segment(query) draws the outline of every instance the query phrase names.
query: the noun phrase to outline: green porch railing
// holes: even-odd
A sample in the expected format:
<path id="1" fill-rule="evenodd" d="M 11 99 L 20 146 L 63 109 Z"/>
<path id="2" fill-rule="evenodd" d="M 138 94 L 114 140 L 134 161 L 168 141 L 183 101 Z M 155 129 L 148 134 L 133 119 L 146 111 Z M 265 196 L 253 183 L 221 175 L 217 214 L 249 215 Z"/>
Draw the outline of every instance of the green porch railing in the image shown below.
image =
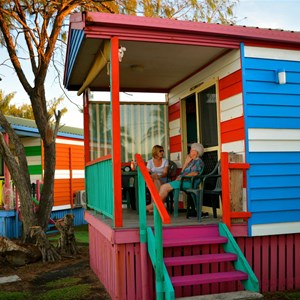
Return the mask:
<path id="1" fill-rule="evenodd" d="M 220 222 L 219 225 L 219 229 L 220 235 L 226 237 L 229 241 L 225 244 L 223 244 L 223 248 L 225 252 L 229 252 L 234 253 L 237 255 L 238 259 L 233 263 L 236 270 L 242 271 L 248 274 L 248 279 L 243 281 L 242 282 L 243 285 L 245 289 L 251 291 L 255 292 L 259 292 L 259 282 L 256 276 L 250 266 L 244 255 L 240 249 L 234 238 L 228 228 L 224 223 Z"/>
<path id="2" fill-rule="evenodd" d="M 88 202 L 87 206 L 92 209 L 112 219 L 113 219 L 114 204 L 113 197 L 113 187 L 112 164 L 112 160 L 111 155 L 108 155 L 99 159 L 88 164 L 85 169 L 86 179 L 86 189 L 88 197 Z"/>
<path id="3" fill-rule="evenodd" d="M 136 154 L 135 156 L 137 164 L 138 176 L 138 197 L 139 211 L 140 235 L 142 270 L 142 276 L 143 293 L 143 299 L 147 299 L 147 288 L 143 288 L 147 286 L 146 270 L 147 266 L 145 256 L 146 258 L 146 251 L 148 251 L 155 273 L 156 295 L 156 300 L 168 299 L 172 300 L 175 299 L 175 292 L 163 260 L 162 223 L 169 224 L 170 222 L 170 217 L 162 201 L 140 154 Z M 154 233 L 151 227 L 147 227 L 146 212 L 146 197 L 145 186 L 147 185 L 153 200 L 154 208 Z"/>

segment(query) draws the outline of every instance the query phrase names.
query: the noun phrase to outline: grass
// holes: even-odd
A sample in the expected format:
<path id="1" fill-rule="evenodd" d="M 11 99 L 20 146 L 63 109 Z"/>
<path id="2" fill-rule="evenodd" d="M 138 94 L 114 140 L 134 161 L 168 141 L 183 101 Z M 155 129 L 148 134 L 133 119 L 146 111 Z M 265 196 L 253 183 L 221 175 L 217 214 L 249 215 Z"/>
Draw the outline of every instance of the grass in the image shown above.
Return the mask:
<path id="1" fill-rule="evenodd" d="M 27 292 L 16 292 L 0 291 L 0 300 L 16 300 L 31 299 L 30 296 L 31 295 Z"/>
<path id="2" fill-rule="evenodd" d="M 92 288 L 92 284 L 77 284 L 81 280 L 78 278 L 64 278 L 49 282 L 44 285 L 41 285 L 38 291 L 30 292 L 20 292 L 0 291 L 0 300 L 21 300 L 25 299 L 40 300 L 61 300 L 63 295 L 63 300 L 72 300 L 83 299 L 87 297 L 91 292 Z"/>
<path id="3" fill-rule="evenodd" d="M 300 291 L 285 291 L 283 292 L 274 292 L 264 293 L 264 299 L 267 300 L 271 299 L 272 300 L 300 300 Z"/>
<path id="4" fill-rule="evenodd" d="M 91 291 L 92 287 L 90 284 L 76 284 L 78 285 L 73 285 L 49 290 L 36 297 L 30 299 L 43 300 L 61 300 L 63 294 L 63 299 L 66 300 L 70 300 L 83 299 L 89 295 Z"/>
<path id="5" fill-rule="evenodd" d="M 63 287 L 72 285 L 76 285 L 80 280 L 79 278 L 75 278 L 68 277 L 64 278 L 49 282 L 45 284 L 46 287 L 51 288 Z"/>

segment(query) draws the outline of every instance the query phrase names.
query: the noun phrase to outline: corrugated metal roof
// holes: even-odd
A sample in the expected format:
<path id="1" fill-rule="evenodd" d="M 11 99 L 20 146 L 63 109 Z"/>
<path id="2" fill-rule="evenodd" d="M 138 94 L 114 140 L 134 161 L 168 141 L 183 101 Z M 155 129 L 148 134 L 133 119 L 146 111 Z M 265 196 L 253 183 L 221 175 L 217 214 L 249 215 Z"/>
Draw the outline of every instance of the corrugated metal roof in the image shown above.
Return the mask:
<path id="1" fill-rule="evenodd" d="M 126 49 L 125 55 L 119 66 L 120 79 L 119 81 L 120 91 L 131 92 L 167 93 L 179 83 L 192 76 L 200 70 L 231 49 L 239 49 L 241 44 L 280 49 L 300 50 L 300 33 L 274 29 L 267 29 L 237 25 L 227 25 L 146 17 L 116 14 L 110 14 L 91 12 L 73 14 L 70 19 L 70 27 L 65 70 L 64 85 L 68 90 L 79 91 L 89 74 L 97 55 L 105 43 L 114 36 L 120 41 L 120 45 Z M 110 91 L 110 78 L 107 74 L 106 68 L 102 68 L 88 87 L 93 91 Z M 141 71 L 136 73 L 135 66 L 141 66 Z"/>
<path id="2" fill-rule="evenodd" d="M 11 116 L 6 116 L 7 119 L 14 129 L 21 131 L 33 133 L 38 133 L 38 131 L 35 120 L 28 119 Z M 83 139 L 83 129 L 74 127 L 67 126 L 63 125 L 60 129 L 57 136 L 61 136 L 75 138 Z"/>

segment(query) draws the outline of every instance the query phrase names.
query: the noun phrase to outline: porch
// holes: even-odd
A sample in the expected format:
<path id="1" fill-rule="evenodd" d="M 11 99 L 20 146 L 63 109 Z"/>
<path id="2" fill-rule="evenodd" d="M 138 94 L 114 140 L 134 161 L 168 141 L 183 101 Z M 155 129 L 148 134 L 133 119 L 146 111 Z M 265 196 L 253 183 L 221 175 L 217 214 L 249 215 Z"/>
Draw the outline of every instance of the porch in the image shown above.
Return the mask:
<path id="1" fill-rule="evenodd" d="M 143 293 L 147 293 L 145 299 L 156 299 L 155 275 L 150 256 L 143 257 L 143 244 L 140 237 L 137 212 L 123 207 L 123 228 L 114 227 L 112 220 L 94 211 L 86 210 L 85 219 L 89 225 L 90 265 L 92 269 L 109 293 L 113 299 L 143 299 Z M 249 237 L 245 234 L 246 225 L 242 223 L 233 223 L 231 229 L 237 244 L 258 279 L 261 293 L 296 289 L 300 287 L 299 277 L 292 275 L 300 272 L 300 263 L 294 263 L 293 257 L 297 257 L 300 250 L 300 234 L 279 235 L 275 236 Z M 196 232 L 203 236 L 212 235 L 212 231 L 216 230 L 221 220 L 212 218 L 212 214 L 198 222 L 196 218 L 186 219 L 185 211 L 179 211 L 178 217 L 171 216 L 170 224 L 163 224 L 163 235 L 168 229 L 181 245 L 164 248 L 163 253 L 164 260 L 172 260 L 179 256 L 187 257 L 203 255 L 220 254 L 224 253 L 221 246 L 214 244 L 203 244 L 185 245 L 185 237 Z M 176 297 L 189 297 L 195 295 L 206 295 L 245 290 L 240 281 L 223 283 L 196 284 L 174 288 Z M 212 263 L 196 263 L 179 266 L 167 266 L 170 276 L 190 276 L 199 274 L 199 271 L 206 275 L 217 271 L 232 272 L 232 264 L 221 262 Z M 153 229 L 154 217 L 147 214 L 147 225 Z M 143 282 L 143 276 L 147 277 L 146 286 Z"/>
<path id="2" fill-rule="evenodd" d="M 123 224 L 122 228 L 116 227 L 112 219 L 107 217 L 102 214 L 92 210 L 85 210 L 85 219 L 88 215 L 92 215 L 95 218 L 111 228 L 113 230 L 123 230 L 134 229 L 139 230 L 140 225 L 139 220 L 139 216 L 137 211 L 130 208 L 124 207 L 127 206 L 123 204 L 122 212 L 123 218 Z M 186 209 L 178 209 L 178 216 L 175 218 L 173 213 L 169 213 L 170 217 L 170 224 L 163 224 L 163 227 L 168 227 L 193 226 L 217 225 L 220 222 L 222 222 L 222 218 L 219 214 L 217 218 L 213 218 L 212 209 L 208 208 L 209 209 L 204 212 L 208 212 L 208 216 L 202 217 L 200 223 L 197 219 L 197 217 L 186 217 Z M 232 234 L 236 237 L 241 236 L 247 236 L 247 222 L 242 221 L 233 223 L 231 229 Z M 154 227 L 154 215 L 147 215 L 146 220 L 147 226 Z"/>

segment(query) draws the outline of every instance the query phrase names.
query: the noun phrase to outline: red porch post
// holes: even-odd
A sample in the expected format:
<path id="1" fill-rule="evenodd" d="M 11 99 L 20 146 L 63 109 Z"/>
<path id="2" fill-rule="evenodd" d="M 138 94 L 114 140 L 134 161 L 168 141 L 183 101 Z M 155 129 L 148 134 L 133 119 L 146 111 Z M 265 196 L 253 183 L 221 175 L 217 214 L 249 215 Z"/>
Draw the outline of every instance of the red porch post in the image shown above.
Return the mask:
<path id="1" fill-rule="evenodd" d="M 112 120 L 112 150 L 113 178 L 114 200 L 114 221 L 116 227 L 122 227 L 122 203 L 121 180 L 121 152 L 120 129 L 120 103 L 119 94 L 120 90 L 119 73 L 119 40 L 116 36 L 111 39 L 111 66 L 110 71 L 111 100 Z"/>
<path id="2" fill-rule="evenodd" d="M 90 163 L 90 141 L 89 122 L 89 95 L 87 90 L 85 90 L 85 91 L 83 94 L 83 100 L 84 118 L 84 134 L 85 156 L 85 166 L 89 161 Z"/>
<path id="3" fill-rule="evenodd" d="M 10 186 L 10 174 L 7 166 L 4 162 L 4 177 L 5 181 L 4 185 L 5 189 L 4 188 L 5 193 L 4 200 L 3 198 L 5 210 L 9 210 L 10 208 L 10 198 L 9 196 L 10 192 L 9 192 L 11 187 Z M 9 137 L 7 133 L 4 133 L 4 139 L 7 145 L 9 145 Z"/>

